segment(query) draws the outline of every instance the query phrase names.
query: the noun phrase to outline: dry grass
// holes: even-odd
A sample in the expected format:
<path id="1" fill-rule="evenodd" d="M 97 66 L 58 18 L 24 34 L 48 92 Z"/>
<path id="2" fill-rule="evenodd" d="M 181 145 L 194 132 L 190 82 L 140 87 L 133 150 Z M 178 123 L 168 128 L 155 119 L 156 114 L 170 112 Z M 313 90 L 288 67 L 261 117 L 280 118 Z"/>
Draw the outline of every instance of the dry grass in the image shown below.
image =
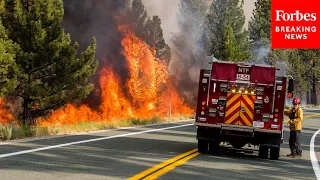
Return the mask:
<path id="1" fill-rule="evenodd" d="M 18 127 L 14 125 L 9 125 L 5 126 L 0 123 L 0 139 L 4 141 L 6 140 L 21 139 L 28 137 L 48 136 L 51 135 L 69 134 L 86 132 L 93 131 L 109 129 L 114 129 L 122 127 L 129 127 L 141 125 L 158 124 L 166 122 L 181 120 L 190 119 L 195 118 L 193 116 L 178 115 L 180 116 L 172 117 L 171 119 L 167 118 L 162 118 L 156 117 L 148 119 L 134 119 L 136 118 L 121 120 L 105 122 L 86 122 L 73 125 L 69 125 L 61 127 L 57 127 L 53 126 L 49 127 L 32 127 L 22 126 Z"/>

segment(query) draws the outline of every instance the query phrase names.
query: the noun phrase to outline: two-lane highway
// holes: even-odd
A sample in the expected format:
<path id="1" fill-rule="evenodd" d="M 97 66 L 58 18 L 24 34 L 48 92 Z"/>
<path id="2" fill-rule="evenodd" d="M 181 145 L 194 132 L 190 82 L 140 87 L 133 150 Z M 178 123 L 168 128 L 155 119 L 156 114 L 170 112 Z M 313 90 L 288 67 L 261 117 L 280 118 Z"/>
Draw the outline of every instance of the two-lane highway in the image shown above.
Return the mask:
<path id="1" fill-rule="evenodd" d="M 273 179 L 317 179 L 310 158 L 310 141 L 315 132 L 320 129 L 320 117 L 314 116 L 304 119 L 303 123 L 302 142 L 304 152 L 302 159 L 295 159 L 284 157 L 289 152 L 288 143 L 288 130 L 285 134 L 285 141 L 281 148 L 280 159 L 276 161 L 258 159 L 256 152 L 252 154 L 237 153 L 224 146 L 220 155 L 201 154 L 197 152 L 196 128 L 192 120 L 183 122 L 115 130 L 72 136 L 59 137 L 47 139 L 28 141 L 21 141 L 0 145 L 0 179 L 52 179 L 56 180 L 83 179 L 138 179 L 142 177 L 149 179 L 157 178 L 162 179 Z M 320 134 L 314 140 L 314 149 L 316 158 L 320 160 Z M 304 115 L 320 114 L 320 110 L 304 110 Z"/>

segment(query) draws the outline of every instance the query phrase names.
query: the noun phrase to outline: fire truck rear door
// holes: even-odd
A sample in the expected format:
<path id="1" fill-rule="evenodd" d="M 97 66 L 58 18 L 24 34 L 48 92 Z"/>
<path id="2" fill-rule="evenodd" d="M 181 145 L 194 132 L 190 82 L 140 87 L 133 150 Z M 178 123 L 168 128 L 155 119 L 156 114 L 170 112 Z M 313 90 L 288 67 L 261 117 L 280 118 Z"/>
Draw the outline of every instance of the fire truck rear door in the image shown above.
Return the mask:
<path id="1" fill-rule="evenodd" d="M 228 93 L 227 96 L 226 110 L 225 119 L 225 124 L 239 124 L 239 120 L 241 107 L 241 94 L 233 93 Z"/>
<path id="2" fill-rule="evenodd" d="M 242 95 L 241 96 L 241 108 L 240 112 L 239 125 L 250 126 L 252 126 L 253 122 L 254 106 L 254 95 L 244 94 Z"/>
<path id="3" fill-rule="evenodd" d="M 248 126 L 252 126 L 254 110 L 254 100 L 255 96 L 250 94 L 249 94 L 228 93 L 227 98 L 226 108 L 225 121 L 226 124 L 231 124 Z"/>

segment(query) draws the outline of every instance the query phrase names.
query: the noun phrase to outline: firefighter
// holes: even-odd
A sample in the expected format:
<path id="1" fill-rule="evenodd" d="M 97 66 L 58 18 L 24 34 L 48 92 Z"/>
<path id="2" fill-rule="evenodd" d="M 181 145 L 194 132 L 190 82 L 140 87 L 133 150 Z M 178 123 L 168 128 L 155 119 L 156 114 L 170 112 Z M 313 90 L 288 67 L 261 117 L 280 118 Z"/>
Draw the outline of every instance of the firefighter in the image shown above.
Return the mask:
<path id="1" fill-rule="evenodd" d="M 288 118 L 290 119 L 289 124 L 290 131 L 289 144 L 291 152 L 291 153 L 286 156 L 288 157 L 293 157 L 291 158 L 301 157 L 302 155 L 302 150 L 300 142 L 302 126 L 303 114 L 302 108 L 300 106 L 299 108 L 300 101 L 298 97 L 295 97 L 292 102 L 294 106 L 294 107 L 287 111 L 285 111 L 285 114 L 290 117 Z"/>

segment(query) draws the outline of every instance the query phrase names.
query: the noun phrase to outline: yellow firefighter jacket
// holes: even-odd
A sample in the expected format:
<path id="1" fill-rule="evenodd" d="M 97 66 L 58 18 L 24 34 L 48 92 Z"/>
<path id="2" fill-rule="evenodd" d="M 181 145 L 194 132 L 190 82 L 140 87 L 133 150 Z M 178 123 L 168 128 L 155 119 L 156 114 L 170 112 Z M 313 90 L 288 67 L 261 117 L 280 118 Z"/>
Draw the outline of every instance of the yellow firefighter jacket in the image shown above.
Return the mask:
<path id="1" fill-rule="evenodd" d="M 295 111 L 295 108 L 294 107 L 289 110 L 284 112 L 285 115 L 289 116 L 289 119 L 291 114 L 292 116 L 294 112 L 294 123 L 291 124 L 289 120 L 289 126 L 290 130 L 302 130 L 302 126 L 303 114 L 302 108 L 298 107 Z"/>

